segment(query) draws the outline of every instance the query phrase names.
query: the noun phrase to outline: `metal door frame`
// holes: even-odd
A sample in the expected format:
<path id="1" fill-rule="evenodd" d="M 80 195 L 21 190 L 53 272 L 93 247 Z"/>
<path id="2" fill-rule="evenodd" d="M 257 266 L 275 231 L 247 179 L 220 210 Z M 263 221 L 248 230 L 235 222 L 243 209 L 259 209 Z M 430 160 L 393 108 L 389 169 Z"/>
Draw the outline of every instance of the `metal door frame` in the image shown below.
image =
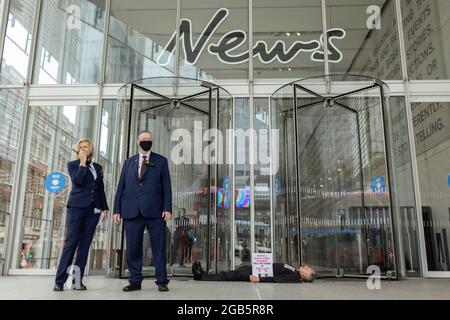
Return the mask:
<path id="1" fill-rule="evenodd" d="M 217 114 L 216 118 L 215 127 L 218 128 L 218 124 L 219 92 L 218 87 L 206 82 L 202 81 L 201 86 L 207 88 L 207 90 L 178 99 L 169 98 L 161 94 L 137 84 L 131 83 L 130 103 L 127 112 L 128 121 L 126 148 L 126 158 L 130 158 L 130 149 L 131 145 L 130 141 L 131 137 L 131 131 L 133 119 L 133 111 L 134 91 L 137 89 L 165 100 L 165 102 L 139 111 L 139 113 L 146 112 L 168 106 L 175 107 L 181 105 L 189 109 L 204 115 L 208 115 L 208 129 L 212 129 L 212 107 L 213 91 L 216 91 L 216 110 Z M 213 185 L 211 181 L 212 177 L 211 173 L 212 165 L 208 164 L 208 178 L 210 191 L 208 194 L 208 207 L 207 232 L 206 267 L 209 271 L 211 264 L 210 258 L 211 246 L 211 238 L 210 234 L 211 230 L 211 216 L 212 212 L 211 207 L 211 202 L 212 198 L 211 193 L 211 188 Z M 121 231 L 120 248 L 117 263 L 119 267 L 119 279 L 127 279 L 123 272 L 125 259 L 124 258 L 124 236 L 125 234 L 124 225 L 122 222 Z M 209 112 L 197 108 L 186 103 L 189 99 L 208 94 L 208 100 Z M 216 160 L 214 176 L 215 187 L 217 183 L 218 164 Z M 154 276 L 143 275 L 144 278 L 149 278 Z M 215 266 L 217 266 L 217 253 L 215 259 Z M 214 240 L 217 242 L 217 234 Z M 213 209 L 215 209 L 215 201 L 214 203 Z M 172 277 L 178 275 L 171 275 Z M 217 243 L 214 245 L 217 247 Z"/>
<path id="2" fill-rule="evenodd" d="M 294 106 L 293 110 L 294 126 L 294 148 L 296 179 L 296 204 L 297 218 L 299 222 L 298 235 L 298 254 L 301 265 L 303 260 L 302 241 L 303 238 L 300 225 L 302 216 L 301 212 L 300 191 L 300 167 L 298 159 L 299 153 L 299 143 L 298 134 L 299 130 L 297 121 L 298 119 L 297 109 L 301 109 L 314 106 L 321 103 L 325 103 L 330 107 L 335 104 L 357 115 L 358 142 L 361 174 L 361 189 L 362 204 L 365 211 L 367 209 L 365 204 L 364 193 L 364 177 L 362 167 L 361 138 L 360 135 L 360 121 L 358 111 L 336 101 L 338 99 L 379 87 L 379 94 L 381 112 L 380 112 L 382 119 L 383 143 L 385 158 L 385 168 L 387 184 L 389 192 L 390 220 L 392 231 L 392 236 L 394 255 L 394 263 L 395 273 L 388 276 L 391 278 L 397 278 L 398 272 L 398 264 L 396 260 L 396 251 L 397 245 L 395 235 L 395 226 L 393 222 L 394 206 L 392 196 L 392 187 L 390 173 L 390 161 L 387 146 L 388 137 L 387 126 L 385 125 L 386 117 L 385 110 L 384 91 L 382 83 L 379 80 L 373 79 L 373 84 L 359 89 L 333 96 L 323 96 L 296 83 L 292 83 Z M 309 104 L 298 106 L 297 104 L 297 89 L 301 90 L 319 99 Z M 344 277 L 362 277 L 366 278 L 370 275 L 363 276 L 339 274 L 340 269 L 337 265 L 337 276 Z M 387 276 L 381 276 L 381 278 L 389 278 Z"/>

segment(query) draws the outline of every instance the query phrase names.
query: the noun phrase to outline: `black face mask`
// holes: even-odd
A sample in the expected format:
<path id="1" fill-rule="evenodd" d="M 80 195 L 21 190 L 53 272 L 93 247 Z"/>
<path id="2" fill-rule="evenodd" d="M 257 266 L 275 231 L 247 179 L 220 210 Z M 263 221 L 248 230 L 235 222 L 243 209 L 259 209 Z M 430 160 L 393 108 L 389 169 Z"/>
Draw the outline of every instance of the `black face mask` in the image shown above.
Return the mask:
<path id="1" fill-rule="evenodd" d="M 149 151 L 152 147 L 152 141 L 140 141 L 139 146 L 140 144 L 140 146 L 145 152 Z"/>

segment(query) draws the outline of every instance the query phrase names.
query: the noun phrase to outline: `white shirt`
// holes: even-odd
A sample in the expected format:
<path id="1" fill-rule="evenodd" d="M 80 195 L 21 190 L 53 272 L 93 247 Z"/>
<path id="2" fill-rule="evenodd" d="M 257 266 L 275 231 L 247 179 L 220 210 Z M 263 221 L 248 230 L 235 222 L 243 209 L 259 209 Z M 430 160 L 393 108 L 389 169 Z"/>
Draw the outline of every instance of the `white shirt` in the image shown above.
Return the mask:
<path id="1" fill-rule="evenodd" d="M 139 161 L 138 172 L 138 176 L 139 176 L 141 171 L 141 167 L 143 163 L 143 156 L 146 156 L 146 160 L 148 161 L 150 157 L 151 151 L 147 152 L 149 153 L 143 154 L 139 153 Z"/>
<path id="2" fill-rule="evenodd" d="M 97 178 L 97 174 L 95 168 L 93 164 L 93 162 L 91 159 L 90 165 L 88 167 L 90 170 L 94 178 L 94 182 Z M 94 214 L 95 212 L 96 214 L 101 212 L 101 210 L 97 208 L 95 208 L 94 210 Z"/>

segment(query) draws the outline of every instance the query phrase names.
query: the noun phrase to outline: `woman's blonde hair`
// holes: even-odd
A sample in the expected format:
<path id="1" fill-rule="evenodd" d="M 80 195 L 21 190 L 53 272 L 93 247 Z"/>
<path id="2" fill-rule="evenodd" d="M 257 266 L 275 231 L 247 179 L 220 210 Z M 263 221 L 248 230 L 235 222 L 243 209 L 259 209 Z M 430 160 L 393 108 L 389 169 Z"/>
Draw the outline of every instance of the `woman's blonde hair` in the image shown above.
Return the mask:
<path id="1" fill-rule="evenodd" d="M 83 143 L 87 142 L 89 145 L 92 152 L 92 154 L 91 158 L 94 157 L 95 153 L 95 151 L 93 143 L 91 139 L 89 138 L 82 138 L 78 140 L 75 146 L 75 150 L 78 152 L 80 144 Z"/>

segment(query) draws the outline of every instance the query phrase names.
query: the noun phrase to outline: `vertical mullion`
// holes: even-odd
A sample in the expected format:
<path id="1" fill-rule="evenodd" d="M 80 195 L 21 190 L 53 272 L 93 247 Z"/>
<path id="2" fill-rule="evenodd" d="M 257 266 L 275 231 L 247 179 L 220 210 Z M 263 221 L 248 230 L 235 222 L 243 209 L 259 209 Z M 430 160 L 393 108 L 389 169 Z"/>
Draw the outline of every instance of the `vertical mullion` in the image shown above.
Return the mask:
<path id="1" fill-rule="evenodd" d="M 401 6 L 400 0 L 395 0 L 396 15 L 400 52 L 400 56 L 402 68 L 402 77 L 404 85 L 405 94 L 406 116 L 410 150 L 411 165 L 412 169 L 413 185 L 415 199 L 416 215 L 418 231 L 418 237 L 419 255 L 421 268 L 420 273 L 422 277 L 426 277 L 428 275 L 427 254 L 426 256 L 425 239 L 422 217 L 422 205 L 419 182 L 418 166 L 416 156 L 414 128 L 412 120 L 412 116 L 410 94 L 410 89 L 407 65 L 406 51 L 405 46 L 403 27 L 402 23 Z M 404 257 L 403 255 L 395 259 L 398 261 L 404 261 Z"/>
<path id="2" fill-rule="evenodd" d="M 3 57 L 4 46 L 6 35 L 8 21 L 10 2 L 10 0 L 3 0 L 0 5 L 0 57 Z M 0 67 L 1 69 L 1 65 L 0 63 Z"/>
<path id="3" fill-rule="evenodd" d="M 321 0 L 321 4 L 322 22 L 323 43 L 324 53 L 324 65 L 325 75 L 327 76 L 329 75 L 329 71 L 328 50 L 328 42 L 327 25 L 326 4 L 326 0 Z"/>
<path id="4" fill-rule="evenodd" d="M 19 248 L 16 244 L 20 242 L 20 236 L 22 232 L 22 225 L 23 217 L 21 214 L 20 205 L 23 204 L 24 196 L 24 192 L 22 192 L 21 187 L 26 185 L 26 167 L 25 158 L 27 137 L 28 135 L 27 128 L 29 121 L 29 110 L 28 106 L 29 102 L 30 85 L 32 74 L 32 67 L 34 63 L 37 40 L 37 35 L 40 16 L 41 2 L 43 1 L 39 0 L 36 2 L 32 33 L 32 40 L 29 60 L 27 74 L 24 85 L 25 85 L 24 94 L 22 114 L 22 122 L 20 128 L 18 150 L 17 148 L 16 164 L 14 172 L 14 179 L 11 194 L 11 214 L 8 229 L 9 230 L 6 241 L 5 260 L 5 264 L 4 273 L 7 274 L 10 268 L 14 269 L 16 264 L 13 265 L 15 257 L 17 257 Z"/>

